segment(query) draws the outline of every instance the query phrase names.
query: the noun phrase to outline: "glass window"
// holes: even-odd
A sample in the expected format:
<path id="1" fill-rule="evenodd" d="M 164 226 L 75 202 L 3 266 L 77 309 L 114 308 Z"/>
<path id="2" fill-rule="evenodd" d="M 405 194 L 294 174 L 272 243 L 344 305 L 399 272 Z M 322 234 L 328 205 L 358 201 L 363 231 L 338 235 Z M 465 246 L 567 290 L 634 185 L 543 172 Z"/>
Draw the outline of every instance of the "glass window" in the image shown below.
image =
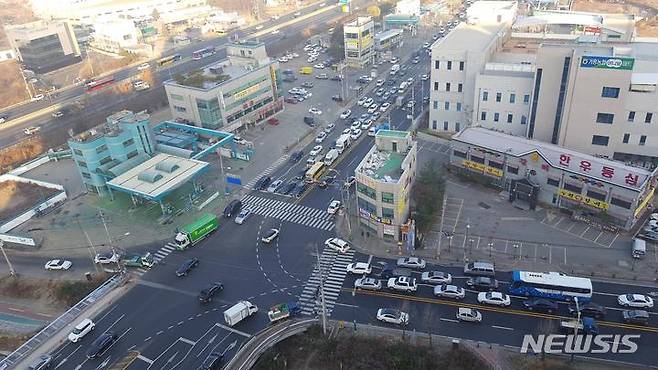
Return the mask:
<path id="1" fill-rule="evenodd" d="M 91 175 L 90 174 L 86 172 L 82 172 L 82 177 L 86 178 L 87 179 L 91 179 Z"/>
<path id="2" fill-rule="evenodd" d="M 84 161 L 79 160 L 78 162 L 77 160 L 78 165 L 81 167 L 87 167 L 87 163 Z"/>
<path id="3" fill-rule="evenodd" d="M 74 148 L 73 153 L 78 156 L 83 156 L 82 150 L 81 152 L 79 149 L 75 149 Z"/>
<path id="4" fill-rule="evenodd" d="M 609 137 L 607 136 L 593 135 L 592 140 L 592 144 L 595 145 L 606 146 L 608 145 Z"/>
<path id="5" fill-rule="evenodd" d="M 525 94 L 523 99 L 523 103 L 525 104 L 529 104 L 530 95 L 529 94 Z"/>
<path id="6" fill-rule="evenodd" d="M 482 101 L 488 101 L 488 93 L 487 91 L 483 91 L 482 96 Z"/>
<path id="7" fill-rule="evenodd" d="M 392 193 L 386 192 L 382 192 L 381 195 L 381 201 L 387 203 L 393 204 L 394 202 L 394 194 Z"/>
<path id="8" fill-rule="evenodd" d="M 502 93 L 498 92 L 496 94 L 496 102 L 501 102 L 502 97 Z"/>
<path id="9" fill-rule="evenodd" d="M 640 136 L 639 145 L 645 145 L 646 143 L 647 136 L 646 135 L 642 135 Z"/>
<path id="10" fill-rule="evenodd" d="M 513 114 L 507 114 L 507 123 L 512 123 L 513 119 Z"/>
<path id="11" fill-rule="evenodd" d="M 628 143 L 630 139 L 630 135 L 629 133 L 625 133 L 623 136 L 623 143 Z"/>
<path id="12" fill-rule="evenodd" d="M 633 111 L 629 111 L 628 118 L 628 122 L 633 122 L 635 117 L 635 113 L 637 112 Z"/>
<path id="13" fill-rule="evenodd" d="M 582 190 L 582 187 L 580 186 L 570 184 L 565 182 L 564 187 L 564 189 L 575 193 L 578 194 L 580 194 Z"/>
<path id="14" fill-rule="evenodd" d="M 394 210 L 390 208 L 382 207 L 382 217 L 385 218 L 393 219 L 394 217 Z"/>
<path id="15" fill-rule="evenodd" d="M 443 125 L 444 129 L 444 131 L 448 131 L 449 126 L 449 122 L 448 121 L 444 121 Z"/>
<path id="16" fill-rule="evenodd" d="M 458 83 L 458 92 L 462 92 L 463 90 L 463 85 L 462 83 Z"/>
<path id="17" fill-rule="evenodd" d="M 444 107 L 446 111 L 448 111 L 450 107 L 450 103 L 447 101 L 445 102 L 444 103 Z"/>
<path id="18" fill-rule="evenodd" d="M 456 105 L 456 111 L 460 112 L 462 110 L 462 106 L 461 102 L 457 102 Z"/>
<path id="19" fill-rule="evenodd" d="M 197 106 L 202 126 L 207 127 L 216 127 L 221 126 L 221 115 L 219 103 L 217 98 L 209 100 L 196 99 Z"/>
<path id="20" fill-rule="evenodd" d="M 452 61 L 447 61 L 447 70 L 451 70 L 452 66 Z"/>
<path id="21" fill-rule="evenodd" d="M 494 122 L 498 122 L 499 120 L 499 113 L 495 112 L 494 115 L 494 119 L 493 117 Z"/>
<path id="22" fill-rule="evenodd" d="M 436 109 L 434 110 L 438 109 L 438 101 L 434 100 L 436 101 L 433 101 L 433 109 Z"/>
<path id="23" fill-rule="evenodd" d="M 484 164 L 484 157 L 479 157 L 472 154 L 471 155 L 470 157 L 471 161 L 479 163 Z"/>
<path id="24" fill-rule="evenodd" d="M 372 199 L 376 199 L 376 191 L 373 189 L 363 184 L 359 183 L 357 183 L 357 191 L 367 196 Z"/>
<path id="25" fill-rule="evenodd" d="M 605 87 L 605 85 L 602 89 L 602 93 L 601 96 L 605 98 L 618 98 L 620 90 L 620 88 L 612 87 Z"/>
<path id="26" fill-rule="evenodd" d="M 112 161 L 111 157 L 109 156 L 106 157 L 100 160 L 99 164 L 102 165 L 103 165 Z"/>
<path id="27" fill-rule="evenodd" d="M 186 108 L 184 107 L 174 105 L 174 107 L 173 105 L 175 111 L 178 112 L 186 112 Z"/>
<path id="28" fill-rule="evenodd" d="M 507 167 L 507 171 L 512 174 L 518 174 L 518 167 L 513 167 L 508 165 Z"/>
<path id="29" fill-rule="evenodd" d="M 519 122 L 523 125 L 525 125 L 527 122 L 527 117 L 524 115 L 521 116 L 521 122 Z"/>
<path id="30" fill-rule="evenodd" d="M 439 87 L 439 82 L 434 82 L 434 91 L 438 91 Z"/>
<path id="31" fill-rule="evenodd" d="M 608 113 L 597 113 L 596 123 L 612 124 L 614 119 L 614 114 Z"/>
<path id="32" fill-rule="evenodd" d="M 460 132 L 460 122 L 455 122 L 455 130 L 456 132 Z"/>
<path id="33" fill-rule="evenodd" d="M 468 153 L 460 151 L 456 149 L 453 150 L 453 154 L 455 157 L 466 158 Z"/>
<path id="34" fill-rule="evenodd" d="M 616 198 L 613 196 L 610 201 L 611 204 L 622 208 L 629 209 L 631 208 L 631 202 L 617 198 Z"/>
<path id="35" fill-rule="evenodd" d="M 559 179 L 547 178 L 547 184 L 552 186 L 559 187 L 560 183 L 560 181 Z"/>
<path id="36" fill-rule="evenodd" d="M 96 150 L 95 150 L 97 154 L 99 154 L 108 149 L 107 145 L 104 144 L 96 148 Z"/>
<path id="37" fill-rule="evenodd" d="M 170 97 L 174 100 L 182 101 L 184 100 L 183 96 L 178 94 L 172 94 L 174 93 L 170 94 Z"/>
<path id="38" fill-rule="evenodd" d="M 646 113 L 644 122 L 647 123 L 651 123 L 652 119 L 653 113 L 649 113 L 651 112 L 647 113 Z"/>
<path id="39" fill-rule="evenodd" d="M 432 128 L 433 130 L 437 130 L 437 122 L 438 121 L 434 120 L 432 122 Z"/>
<path id="40" fill-rule="evenodd" d="M 129 139 L 123 142 L 122 145 L 125 147 L 127 147 L 133 144 L 134 144 L 134 139 L 130 138 L 132 139 Z"/>
<path id="41" fill-rule="evenodd" d="M 503 169 L 503 164 L 501 163 L 489 160 L 488 162 L 489 166 L 495 168 L 499 169 Z"/>
<path id="42" fill-rule="evenodd" d="M 482 121 L 486 121 L 487 112 L 483 111 L 482 110 L 480 120 Z"/>
<path id="43" fill-rule="evenodd" d="M 459 70 L 462 71 L 464 70 L 464 63 L 465 62 L 461 61 L 459 63 Z"/>
<path id="44" fill-rule="evenodd" d="M 587 196 L 601 201 L 605 201 L 606 199 L 606 194 L 591 190 L 588 190 L 587 192 Z"/>
<path id="45" fill-rule="evenodd" d="M 451 83 L 446 83 L 446 91 L 449 92 L 451 88 Z"/>
<path id="46" fill-rule="evenodd" d="M 511 93 L 509 98 L 509 102 L 512 104 L 516 103 L 515 102 L 515 93 Z"/>
<path id="47" fill-rule="evenodd" d="M 435 61 L 435 66 L 433 67 L 437 70 L 440 69 L 440 61 L 438 60 Z"/>
<path id="48" fill-rule="evenodd" d="M 131 152 L 127 154 L 127 158 L 129 159 L 137 156 L 138 155 L 138 151 L 136 150 L 135 150 L 131 151 Z"/>

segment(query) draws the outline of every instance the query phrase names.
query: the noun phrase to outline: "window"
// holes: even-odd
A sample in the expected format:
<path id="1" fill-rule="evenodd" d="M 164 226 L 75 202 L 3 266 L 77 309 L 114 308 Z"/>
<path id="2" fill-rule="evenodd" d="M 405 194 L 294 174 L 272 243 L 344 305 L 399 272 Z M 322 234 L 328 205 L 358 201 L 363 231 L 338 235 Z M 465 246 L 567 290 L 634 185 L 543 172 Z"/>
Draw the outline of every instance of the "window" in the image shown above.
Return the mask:
<path id="1" fill-rule="evenodd" d="M 173 105 L 175 111 L 178 112 L 186 112 L 186 108 L 184 107 L 174 105 L 174 107 Z"/>
<path id="2" fill-rule="evenodd" d="M 552 186 L 559 187 L 560 183 L 560 181 L 559 179 L 547 178 L 547 184 Z"/>
<path id="3" fill-rule="evenodd" d="M 121 144 L 125 147 L 127 147 L 134 144 L 134 139 L 129 139 L 125 141 Z"/>
<path id="4" fill-rule="evenodd" d="M 87 167 L 87 163 L 83 161 L 80 160 L 78 161 L 77 162 L 80 167 L 85 167 L 85 168 Z"/>
<path id="5" fill-rule="evenodd" d="M 432 128 L 433 130 L 437 130 L 437 122 L 438 121 L 434 120 L 432 122 Z"/>
<path id="6" fill-rule="evenodd" d="M 462 108 L 462 104 L 459 102 L 457 102 L 456 105 L 456 111 L 460 112 Z"/>
<path id="7" fill-rule="evenodd" d="M 588 190 L 587 192 L 587 196 L 601 201 L 605 201 L 606 199 L 606 194 L 591 190 Z"/>
<path id="8" fill-rule="evenodd" d="M 100 160 L 99 164 L 102 165 L 106 164 L 112 161 L 111 157 L 109 156 L 106 157 Z"/>
<path id="9" fill-rule="evenodd" d="M 597 113 L 596 123 L 612 124 L 614 119 L 614 114 L 608 113 Z"/>
<path id="10" fill-rule="evenodd" d="M 462 92 L 463 90 L 463 85 L 464 84 L 460 83 L 458 85 L 458 92 Z"/>
<path id="11" fill-rule="evenodd" d="M 443 127 L 444 131 L 448 131 L 449 127 L 449 123 L 448 121 L 444 121 L 443 123 Z"/>
<path id="12" fill-rule="evenodd" d="M 529 104 L 530 95 L 529 94 L 525 94 L 523 99 L 523 103 L 525 104 Z"/>
<path id="13" fill-rule="evenodd" d="M 646 143 L 646 137 L 647 139 L 646 135 L 642 135 L 640 136 L 639 145 L 645 145 Z"/>
<path id="14" fill-rule="evenodd" d="M 507 123 L 512 123 L 513 119 L 513 114 L 507 114 Z"/>
<path id="15" fill-rule="evenodd" d="M 487 112 L 483 111 L 482 110 L 480 120 L 482 121 L 486 121 Z"/>
<path id="16" fill-rule="evenodd" d="M 465 62 L 461 61 L 459 63 L 459 70 L 462 71 L 464 70 L 464 63 Z"/>
<path id="17" fill-rule="evenodd" d="M 518 167 L 513 167 L 508 165 L 507 167 L 507 171 L 512 174 L 518 174 Z"/>
<path id="18" fill-rule="evenodd" d="M 362 184 L 357 182 L 357 191 L 363 194 L 372 199 L 376 199 L 376 192 L 374 189 Z"/>
<path id="19" fill-rule="evenodd" d="M 496 95 L 496 102 L 501 102 L 502 96 L 503 95 L 499 92 L 497 92 Z"/>
<path id="20" fill-rule="evenodd" d="M 488 163 L 489 166 L 498 169 L 503 169 L 503 164 L 498 162 L 496 162 L 489 160 Z"/>
<path id="21" fill-rule="evenodd" d="M 78 156 L 83 156 L 82 150 L 81 152 L 79 149 L 75 149 L 74 148 L 73 153 Z"/>
<path id="22" fill-rule="evenodd" d="M 511 93 L 509 99 L 509 103 L 514 104 L 515 102 L 515 93 Z"/>
<path id="23" fill-rule="evenodd" d="M 456 149 L 454 149 L 453 152 L 453 154 L 455 157 L 466 158 L 467 156 L 466 152 L 459 151 Z"/>
<path id="24" fill-rule="evenodd" d="M 635 111 L 629 111 L 628 118 L 628 122 L 633 122 L 635 117 Z"/>
<path id="25" fill-rule="evenodd" d="M 434 100 L 436 101 L 433 101 L 433 109 L 436 109 L 434 110 L 438 109 L 438 101 Z"/>
<path id="26" fill-rule="evenodd" d="M 370 202 L 366 201 L 362 199 L 359 199 L 359 206 L 366 211 L 373 214 L 376 212 L 376 206 Z"/>
<path id="27" fill-rule="evenodd" d="M 488 101 L 488 93 L 487 91 L 483 91 L 482 96 L 482 101 Z"/>
<path id="28" fill-rule="evenodd" d="M 565 182 L 564 185 L 564 189 L 575 193 L 577 194 L 581 194 L 582 188 L 581 186 L 577 185 L 570 184 Z"/>
<path id="29" fill-rule="evenodd" d="M 81 176 L 87 179 L 91 179 L 91 175 L 90 174 L 86 172 L 82 172 L 81 174 L 83 175 Z"/>
<path id="30" fill-rule="evenodd" d="M 471 155 L 470 160 L 474 162 L 484 164 L 484 157 L 480 157 L 473 155 Z"/>
<path id="31" fill-rule="evenodd" d="M 382 207 L 382 218 L 394 219 L 394 210 L 390 208 Z"/>
<path id="32" fill-rule="evenodd" d="M 651 123 L 652 119 L 653 113 L 649 113 L 651 112 L 647 113 L 646 113 L 644 122 L 647 123 Z"/>
<path id="33" fill-rule="evenodd" d="M 607 136 L 593 135 L 592 140 L 592 144 L 595 145 L 606 146 L 608 145 L 609 137 Z"/>
<path id="34" fill-rule="evenodd" d="M 617 198 L 616 198 L 613 196 L 610 201 L 611 204 L 622 208 L 629 209 L 631 208 L 631 202 Z"/>
<path id="35" fill-rule="evenodd" d="M 445 87 L 446 87 L 445 91 L 449 92 L 451 88 L 451 83 L 446 83 Z"/>
<path id="36" fill-rule="evenodd" d="M 99 154 L 108 149 L 107 145 L 104 144 L 96 148 L 96 150 L 95 150 L 97 154 Z"/>
<path id="37" fill-rule="evenodd" d="M 494 115 L 494 122 L 498 122 L 499 120 L 499 113 L 495 112 Z"/>
<path id="38" fill-rule="evenodd" d="M 524 114 L 523 116 L 522 114 L 520 123 L 523 125 L 525 125 L 527 122 L 527 118 Z"/>
<path id="39" fill-rule="evenodd" d="M 444 107 L 446 111 L 448 111 L 450 107 L 450 104 L 447 100 L 444 104 Z"/>
<path id="40" fill-rule="evenodd" d="M 460 132 L 460 122 L 455 122 L 455 130 L 456 132 Z"/>
<path id="41" fill-rule="evenodd" d="M 440 69 L 440 61 L 438 60 L 436 60 L 434 64 L 435 64 L 434 67 L 436 70 Z"/>
<path id="42" fill-rule="evenodd" d="M 439 87 L 439 83 L 438 82 L 434 82 L 434 91 L 438 91 Z"/>
<path id="43" fill-rule="evenodd" d="M 451 70 L 452 66 L 452 61 L 447 61 L 447 70 Z"/>
<path id="44" fill-rule="evenodd" d="M 623 143 L 629 143 L 630 138 L 630 134 L 629 133 L 625 133 L 623 137 Z"/>
<path id="45" fill-rule="evenodd" d="M 381 201 L 387 203 L 393 204 L 394 202 L 394 194 L 392 193 L 386 192 L 382 192 L 381 195 Z"/>
<path id="46" fill-rule="evenodd" d="M 601 97 L 606 98 L 618 98 L 620 90 L 619 88 L 613 87 L 607 87 L 603 86 L 602 91 Z"/>
<path id="47" fill-rule="evenodd" d="M 174 93 L 170 94 L 170 97 L 174 100 L 182 101 L 184 100 L 183 96 L 178 94 L 172 94 Z"/>
<path id="48" fill-rule="evenodd" d="M 138 151 L 136 150 L 135 150 L 131 151 L 131 152 L 127 154 L 127 158 L 129 159 L 137 156 L 138 155 Z"/>

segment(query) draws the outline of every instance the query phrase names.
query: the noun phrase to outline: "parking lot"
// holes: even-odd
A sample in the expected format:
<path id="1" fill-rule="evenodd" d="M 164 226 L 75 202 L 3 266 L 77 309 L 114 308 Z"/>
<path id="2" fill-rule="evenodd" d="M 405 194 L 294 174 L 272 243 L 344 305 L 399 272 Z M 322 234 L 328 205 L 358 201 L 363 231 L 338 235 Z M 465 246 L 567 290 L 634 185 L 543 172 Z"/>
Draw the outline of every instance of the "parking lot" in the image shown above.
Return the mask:
<path id="1" fill-rule="evenodd" d="M 544 224 L 561 232 L 569 234 L 581 239 L 586 240 L 605 248 L 611 248 L 619 236 L 619 232 L 614 233 L 600 229 L 578 221 L 571 220 L 568 216 L 554 213 L 555 212 L 547 212 L 545 217 L 540 221 Z"/>

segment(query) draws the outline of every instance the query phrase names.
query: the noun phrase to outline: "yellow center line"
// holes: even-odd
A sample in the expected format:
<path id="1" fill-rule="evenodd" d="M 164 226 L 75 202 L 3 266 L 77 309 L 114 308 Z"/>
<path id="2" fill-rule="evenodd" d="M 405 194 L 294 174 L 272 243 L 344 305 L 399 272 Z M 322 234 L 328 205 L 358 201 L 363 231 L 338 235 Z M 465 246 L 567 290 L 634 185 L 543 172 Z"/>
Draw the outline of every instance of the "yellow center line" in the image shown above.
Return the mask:
<path id="1" fill-rule="evenodd" d="M 447 306 L 473 308 L 483 311 L 487 311 L 500 313 L 555 320 L 575 320 L 572 317 L 546 314 L 492 306 L 488 306 L 477 304 L 472 304 L 458 301 L 420 297 L 379 291 L 355 290 L 358 294 L 375 296 L 420 302 Z M 635 325 L 597 320 L 596 322 L 598 326 L 602 326 L 635 330 L 641 331 L 658 333 L 657 327 Z M 355 289 L 343 288 L 340 290 L 352 293 Z"/>

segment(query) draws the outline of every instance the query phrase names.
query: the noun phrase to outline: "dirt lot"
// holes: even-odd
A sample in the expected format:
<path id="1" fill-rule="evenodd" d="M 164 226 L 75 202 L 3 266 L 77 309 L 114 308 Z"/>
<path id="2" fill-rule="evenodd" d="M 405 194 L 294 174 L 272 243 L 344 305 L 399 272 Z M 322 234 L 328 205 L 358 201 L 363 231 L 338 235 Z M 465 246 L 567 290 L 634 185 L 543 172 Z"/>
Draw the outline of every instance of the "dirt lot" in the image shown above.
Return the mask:
<path id="1" fill-rule="evenodd" d="M 20 102 L 29 98 L 25 87 L 25 83 L 22 77 L 21 77 L 17 61 L 13 60 L 11 60 L 0 63 L 0 108 L 6 107 Z"/>
<path id="2" fill-rule="evenodd" d="M 28 0 L 8 0 L 2 2 L 2 7 L 0 7 L 0 21 L 3 24 L 22 24 L 37 20 L 37 18 L 28 6 Z M 9 44 L 4 31 L 4 27 L 0 27 L 0 48 L 7 48 Z"/>
<path id="3" fill-rule="evenodd" d="M 43 187 L 33 184 L 14 181 L 5 181 L 0 183 L 0 221 L 8 220 L 38 203 L 40 199 L 46 199 L 58 192 L 57 190 Z"/>

